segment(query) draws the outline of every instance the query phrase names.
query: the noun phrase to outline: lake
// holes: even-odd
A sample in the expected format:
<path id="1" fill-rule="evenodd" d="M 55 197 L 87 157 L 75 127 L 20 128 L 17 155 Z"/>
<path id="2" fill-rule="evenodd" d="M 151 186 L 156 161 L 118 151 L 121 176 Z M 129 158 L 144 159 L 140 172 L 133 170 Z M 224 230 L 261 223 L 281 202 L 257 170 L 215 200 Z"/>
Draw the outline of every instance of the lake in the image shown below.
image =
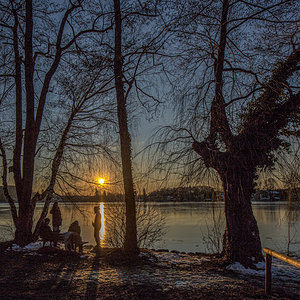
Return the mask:
<path id="1" fill-rule="evenodd" d="M 218 241 L 221 242 L 221 235 L 224 229 L 224 223 L 223 204 L 207 202 L 202 203 L 196 202 L 176 202 L 178 203 L 168 202 L 164 203 L 158 202 L 143 204 L 145 203 L 138 203 L 139 218 L 139 222 L 142 222 L 145 231 L 157 230 L 157 226 L 153 226 L 152 221 L 157 219 L 160 223 L 164 219 L 164 234 L 161 240 L 154 243 L 151 248 L 160 248 L 172 250 L 191 252 L 210 252 L 218 247 Z M 258 225 L 263 248 L 264 246 L 280 252 L 285 252 L 288 244 L 288 232 L 290 227 L 291 244 L 289 249 L 293 252 L 300 253 L 300 210 L 291 217 L 289 223 L 288 212 L 288 207 L 287 203 L 263 203 L 253 203 L 253 209 Z M 88 242 L 94 245 L 93 228 L 91 224 L 94 218 L 93 208 L 96 203 L 79 203 L 75 204 L 67 203 L 59 203 L 60 208 L 62 213 L 63 223 L 61 227 L 61 232 L 67 231 L 71 222 L 78 220 L 81 227 L 83 240 Z M 120 229 L 123 220 L 120 216 L 122 215 L 122 208 L 120 203 L 101 203 L 100 208 L 102 216 L 101 242 L 103 246 L 108 245 L 112 238 L 118 239 L 117 235 L 121 233 L 115 228 Z M 11 239 L 13 235 L 13 227 L 8 204 L 0 203 L 0 240 Z M 41 211 L 42 205 L 38 204 L 36 216 Z"/>

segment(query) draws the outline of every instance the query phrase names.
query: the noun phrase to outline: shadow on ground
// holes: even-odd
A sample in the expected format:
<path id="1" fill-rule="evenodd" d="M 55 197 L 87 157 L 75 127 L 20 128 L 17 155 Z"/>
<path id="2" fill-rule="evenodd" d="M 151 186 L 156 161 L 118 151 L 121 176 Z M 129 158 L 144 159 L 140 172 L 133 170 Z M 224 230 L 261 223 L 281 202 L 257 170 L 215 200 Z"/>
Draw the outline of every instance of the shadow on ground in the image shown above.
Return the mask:
<path id="1" fill-rule="evenodd" d="M 267 299 L 263 289 L 264 285 L 263 278 L 252 276 L 244 277 L 218 266 L 205 257 L 194 257 L 186 255 L 184 259 L 159 260 L 155 257 L 154 252 L 148 251 L 144 252 L 134 260 L 126 258 L 122 252 L 111 249 L 102 249 L 100 254 L 89 252 L 82 256 L 76 253 L 72 253 L 57 249 L 45 248 L 33 253 L 25 253 L 10 251 L 1 251 L 0 266 L 0 299 L 7 299 Z M 300 295 L 295 290 L 285 289 L 283 283 L 277 280 L 274 284 L 272 299 L 299 299 Z"/>

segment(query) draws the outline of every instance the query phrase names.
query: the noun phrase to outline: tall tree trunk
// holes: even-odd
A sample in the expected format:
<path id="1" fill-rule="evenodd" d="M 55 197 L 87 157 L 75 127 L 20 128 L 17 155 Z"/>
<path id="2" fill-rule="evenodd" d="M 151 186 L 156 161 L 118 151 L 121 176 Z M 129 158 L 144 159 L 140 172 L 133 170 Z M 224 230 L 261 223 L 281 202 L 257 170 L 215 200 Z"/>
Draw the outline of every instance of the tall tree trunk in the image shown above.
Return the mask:
<path id="1" fill-rule="evenodd" d="M 254 191 L 256 167 L 256 163 L 247 159 L 251 157 L 249 149 L 241 149 L 230 152 L 222 152 L 212 147 L 210 143 L 205 141 L 200 143 L 195 141 L 193 145 L 194 150 L 202 157 L 207 167 L 215 169 L 219 174 L 223 184 L 225 200 L 225 210 L 226 226 L 223 238 L 223 258 L 228 262 L 238 262 L 247 267 L 251 266 L 255 263 L 263 260 L 262 250 L 257 223 L 254 217 L 251 205 L 251 196 Z"/>
<path id="2" fill-rule="evenodd" d="M 114 0 L 115 26 L 115 50 L 114 65 L 115 85 L 117 101 L 117 108 L 118 116 L 121 151 L 122 167 L 124 188 L 125 190 L 126 216 L 126 229 L 124 245 L 124 250 L 129 253 L 133 254 L 138 252 L 137 239 L 135 193 L 132 172 L 131 149 L 131 141 L 128 124 L 126 105 L 126 99 L 124 91 L 123 76 L 123 62 L 121 46 L 122 44 L 122 23 L 120 5 L 120 0 Z"/>
<path id="3" fill-rule="evenodd" d="M 262 250 L 257 223 L 252 211 L 251 200 L 251 196 L 254 191 L 254 184 L 255 168 L 248 170 L 243 169 L 239 166 L 234 166 L 234 161 L 231 166 L 223 169 L 220 173 L 223 185 L 225 198 L 225 208 L 226 226 L 223 238 L 223 257 L 228 261 L 235 262 L 239 262 L 244 266 L 248 267 L 258 262 L 263 260 Z"/>
<path id="4" fill-rule="evenodd" d="M 23 198 L 22 202 L 19 202 L 19 216 L 18 221 L 16 225 L 15 237 L 14 239 L 17 244 L 21 246 L 24 246 L 28 244 L 33 241 L 32 229 L 33 227 L 33 218 L 35 207 L 35 202 L 34 205 L 31 201 L 31 197 L 27 198 Z"/>
<path id="5" fill-rule="evenodd" d="M 25 24 L 26 22 L 25 39 L 25 78 L 26 100 L 26 124 L 24 138 L 23 164 L 22 194 L 19 200 L 19 219 L 16 227 L 15 238 L 16 242 L 20 245 L 25 245 L 32 241 L 32 236 L 33 216 L 35 207 L 35 203 L 32 203 L 31 198 L 33 182 L 34 166 L 34 160 L 37 136 L 36 138 L 34 111 L 34 85 L 33 81 L 34 75 L 33 48 L 33 14 L 32 1 L 27 0 L 25 8 L 26 10 Z"/>

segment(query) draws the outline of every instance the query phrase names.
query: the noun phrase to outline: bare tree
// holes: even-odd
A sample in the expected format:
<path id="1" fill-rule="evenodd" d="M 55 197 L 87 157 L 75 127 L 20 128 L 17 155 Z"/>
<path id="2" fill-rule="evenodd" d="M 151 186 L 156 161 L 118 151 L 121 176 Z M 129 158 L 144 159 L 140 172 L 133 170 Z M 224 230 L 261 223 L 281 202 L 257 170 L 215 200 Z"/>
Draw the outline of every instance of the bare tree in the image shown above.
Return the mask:
<path id="1" fill-rule="evenodd" d="M 61 161 L 69 130 L 79 107 L 74 107 L 63 132 L 52 163 L 52 173 L 49 185 L 42 194 L 37 193 L 32 198 L 36 155 L 39 150 L 38 143 L 47 98 L 51 83 L 64 55 L 74 46 L 79 47 L 77 42 L 85 33 L 97 32 L 97 34 L 107 31 L 110 27 L 98 29 L 96 20 L 90 28 L 79 30 L 72 17 L 76 12 L 78 18 L 82 9 L 82 1 L 69 2 L 67 7 L 38 3 L 28 1 L 8 1 L 1 2 L 1 31 L 5 39 L 3 44 L 9 48 L 12 56 L 11 64 L 7 65 L 8 73 L 14 80 L 15 94 L 15 143 L 13 157 L 13 172 L 19 206 L 18 211 L 13 200 L 7 193 L 5 193 L 10 205 L 16 229 L 15 234 L 15 242 L 23 246 L 32 240 L 33 215 L 35 210 L 36 201 L 44 199 L 49 204 Z M 7 161 L 4 147 L 1 146 L 3 166 L 3 185 L 7 185 L 5 179 L 7 172 Z M 59 26 L 54 22 L 60 18 Z M 52 28 L 58 31 L 51 32 Z"/>
<path id="2" fill-rule="evenodd" d="M 165 232 L 165 220 L 163 216 L 154 208 L 150 206 L 146 206 L 143 204 L 138 204 L 136 208 L 137 214 L 136 213 L 137 227 L 137 243 L 139 248 L 148 248 L 152 246 L 157 242 L 160 241 Z M 125 207 L 124 203 L 119 203 L 118 206 L 111 207 L 106 214 L 106 227 L 108 239 L 108 246 L 113 247 L 121 248 L 124 242 L 126 230 L 126 220 Z"/>
<path id="3" fill-rule="evenodd" d="M 126 251 L 134 253 L 138 251 L 137 240 L 136 217 L 135 198 L 135 194 L 133 181 L 131 156 L 131 140 L 128 125 L 126 105 L 126 99 L 123 81 L 123 63 L 121 46 L 122 48 L 122 21 L 120 5 L 120 0 L 114 0 L 115 24 L 115 46 L 114 67 L 115 81 L 119 126 L 121 150 L 123 177 L 125 193 L 126 213 L 126 232 L 124 244 L 124 248 Z"/>
<path id="4" fill-rule="evenodd" d="M 232 1 L 206 1 L 196 6 L 192 3 L 181 3 L 174 1 L 180 6 L 179 26 L 172 29 L 176 34 L 180 52 L 178 59 L 178 86 L 174 86 L 179 110 L 177 125 L 165 129 L 164 144 L 162 150 L 166 150 L 166 142 L 172 142 L 173 151 L 171 157 L 173 162 L 178 162 L 180 157 L 189 159 L 190 164 L 182 164 L 179 169 L 196 171 L 196 175 L 203 175 L 204 167 L 215 170 L 222 182 L 225 195 L 226 230 L 223 239 L 223 258 L 228 261 L 237 261 L 248 267 L 263 259 L 258 227 L 251 208 L 251 196 L 253 192 L 258 169 L 272 166 L 274 162 L 274 152 L 283 145 L 280 135 L 281 131 L 299 114 L 299 94 L 295 75 L 299 64 L 299 49 L 297 45 L 298 24 L 293 9 L 298 5 L 292 1 L 275 1 L 262 5 L 258 2 Z M 191 139 L 193 149 L 199 156 L 195 157 L 190 151 Z M 186 92 L 183 96 L 178 96 L 180 88 Z M 187 72 L 183 73 L 183 67 Z"/>
<path id="5" fill-rule="evenodd" d="M 225 222 L 224 217 L 224 212 L 218 209 L 218 206 L 216 209 L 216 204 L 213 200 L 212 205 L 212 224 L 207 224 L 206 222 L 206 233 L 202 231 L 202 238 L 205 245 L 209 253 L 214 253 L 221 254 L 222 250 L 222 237 L 224 229 Z"/>
<path id="6" fill-rule="evenodd" d="M 137 253 L 138 249 L 135 199 L 136 195 L 133 177 L 131 140 L 131 136 L 129 131 L 128 112 L 129 101 L 130 97 L 136 98 L 135 103 L 139 101 L 142 106 L 148 108 L 158 103 L 157 97 L 153 96 L 153 91 L 147 91 L 147 88 L 140 83 L 139 79 L 149 76 L 149 71 L 155 67 L 154 58 L 157 50 L 161 45 L 162 36 L 164 31 L 164 26 L 157 24 L 157 30 L 151 31 L 152 27 L 148 23 L 149 19 L 156 17 L 157 8 L 156 3 L 153 8 L 148 2 L 143 5 L 140 2 L 133 4 L 129 1 L 122 2 L 122 8 L 119 0 L 114 0 L 114 21 L 115 25 L 114 40 L 114 72 L 117 107 L 120 141 L 123 181 L 125 193 L 126 215 L 126 231 L 124 243 L 124 249 L 129 253 Z M 146 23 L 151 33 L 146 35 L 147 30 L 143 23 Z M 124 32 L 130 33 L 126 40 L 124 37 Z"/>

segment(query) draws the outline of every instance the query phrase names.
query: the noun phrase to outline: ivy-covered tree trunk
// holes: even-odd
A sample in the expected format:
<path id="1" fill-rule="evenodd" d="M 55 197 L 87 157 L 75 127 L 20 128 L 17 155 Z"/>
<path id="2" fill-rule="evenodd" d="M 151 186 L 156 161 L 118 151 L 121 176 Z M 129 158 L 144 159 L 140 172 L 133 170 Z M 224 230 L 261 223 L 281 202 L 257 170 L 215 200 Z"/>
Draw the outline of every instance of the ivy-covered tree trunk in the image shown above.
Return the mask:
<path id="1" fill-rule="evenodd" d="M 255 263 L 263 260 L 261 243 L 257 223 L 252 210 L 251 201 L 251 197 L 254 191 L 256 167 L 256 163 L 248 160 L 249 154 L 249 149 L 244 149 L 244 152 L 240 149 L 235 152 L 223 152 L 211 147 L 211 143 L 203 142 L 200 143 L 195 141 L 193 145 L 194 150 L 202 157 L 207 167 L 215 169 L 219 174 L 223 184 L 226 225 L 223 237 L 223 249 L 222 253 L 223 259 L 227 262 L 239 262 L 248 268 Z"/>
<path id="2" fill-rule="evenodd" d="M 255 168 L 248 170 L 243 169 L 231 160 L 231 165 L 220 171 L 220 175 L 223 185 L 224 192 L 226 225 L 223 240 L 223 257 L 229 262 L 239 262 L 248 267 L 255 263 L 263 260 L 261 243 L 257 223 L 252 211 L 251 200 L 251 196 L 254 191 L 254 182 Z"/>
<path id="3" fill-rule="evenodd" d="M 298 116 L 300 104 L 300 93 L 295 93 L 288 85 L 289 78 L 297 71 L 300 60 L 300 48 L 293 47 L 292 53 L 282 62 L 278 63 L 271 75 L 261 87 L 261 94 L 250 100 L 246 109 L 241 112 L 238 127 L 233 124 L 239 119 L 236 114 L 236 120 L 232 123 L 229 113 L 228 106 L 231 100 L 224 97 L 223 87 L 226 69 L 226 53 L 228 37 L 232 29 L 229 24 L 231 0 L 223 0 L 222 5 L 222 11 L 220 17 L 220 32 L 217 52 L 214 62 L 214 97 L 211 102 L 210 111 L 210 120 L 209 133 L 203 141 L 199 142 L 194 139 L 193 148 L 200 156 L 207 168 L 211 168 L 217 171 L 222 181 L 225 195 L 225 205 L 226 227 L 223 239 L 223 257 L 230 262 L 237 261 L 248 267 L 263 259 L 258 227 L 251 206 L 251 196 L 254 191 L 256 172 L 258 168 L 268 167 L 274 164 L 274 152 L 282 146 L 283 142 L 280 138 L 280 131 L 286 127 L 292 118 Z"/>

